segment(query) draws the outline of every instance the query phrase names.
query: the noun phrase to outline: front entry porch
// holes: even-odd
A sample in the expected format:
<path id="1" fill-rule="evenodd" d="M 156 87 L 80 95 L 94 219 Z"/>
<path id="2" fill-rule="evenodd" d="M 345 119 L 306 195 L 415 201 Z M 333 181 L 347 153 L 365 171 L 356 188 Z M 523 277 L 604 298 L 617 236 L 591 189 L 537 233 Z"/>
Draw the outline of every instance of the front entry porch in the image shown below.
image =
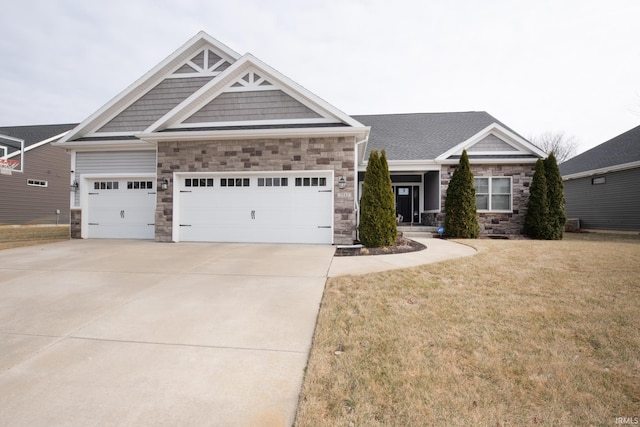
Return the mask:
<path id="1" fill-rule="evenodd" d="M 423 213 L 428 212 L 440 212 L 440 175 L 439 171 L 413 172 L 392 172 L 390 173 L 394 195 L 398 225 L 418 225 L 422 224 Z"/>
<path id="2" fill-rule="evenodd" d="M 441 197 L 440 188 L 440 170 L 418 171 L 395 171 L 391 170 L 390 174 L 394 196 L 397 223 L 401 226 L 433 225 L 423 223 L 424 213 L 432 213 L 436 214 L 440 212 L 440 201 Z M 360 194 L 362 194 L 362 186 L 364 179 L 364 173 L 359 173 L 360 189 Z"/>

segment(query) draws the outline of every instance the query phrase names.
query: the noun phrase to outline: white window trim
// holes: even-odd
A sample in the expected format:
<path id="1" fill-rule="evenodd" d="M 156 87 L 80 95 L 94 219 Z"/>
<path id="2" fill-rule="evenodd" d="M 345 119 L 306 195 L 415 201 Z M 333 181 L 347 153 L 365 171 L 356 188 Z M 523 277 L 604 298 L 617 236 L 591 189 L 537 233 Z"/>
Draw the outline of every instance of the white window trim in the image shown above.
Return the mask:
<path id="1" fill-rule="evenodd" d="M 488 193 L 482 193 L 488 195 L 488 201 L 489 209 L 477 209 L 477 212 L 486 213 L 513 213 L 513 181 L 512 177 L 508 176 L 474 176 L 474 179 L 488 179 Z M 494 178 L 500 178 L 509 179 L 510 191 L 509 195 L 510 199 L 509 209 L 505 210 L 496 210 L 492 209 L 492 197 L 493 195 L 492 182 Z M 499 193 L 496 195 L 501 195 L 504 193 Z"/>
<path id="2" fill-rule="evenodd" d="M 26 183 L 29 186 L 39 187 L 44 188 L 48 187 L 48 181 L 44 180 L 36 179 L 27 179 Z"/>

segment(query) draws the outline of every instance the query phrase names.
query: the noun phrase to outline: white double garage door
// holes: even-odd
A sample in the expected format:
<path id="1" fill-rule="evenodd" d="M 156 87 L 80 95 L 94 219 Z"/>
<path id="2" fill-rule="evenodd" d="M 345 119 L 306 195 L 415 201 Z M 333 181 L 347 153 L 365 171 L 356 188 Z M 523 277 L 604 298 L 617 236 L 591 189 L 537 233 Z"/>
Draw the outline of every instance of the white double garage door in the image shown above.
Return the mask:
<path id="1" fill-rule="evenodd" d="M 173 185 L 173 241 L 306 243 L 333 244 L 333 171 L 328 171 L 274 172 L 244 174 L 234 173 L 206 173 L 174 174 Z M 165 190 L 155 188 L 156 179 L 101 179 L 88 182 L 90 193 L 88 199 L 88 238 L 130 238 L 153 239 L 155 234 L 155 212 L 157 193 L 162 197 Z"/>

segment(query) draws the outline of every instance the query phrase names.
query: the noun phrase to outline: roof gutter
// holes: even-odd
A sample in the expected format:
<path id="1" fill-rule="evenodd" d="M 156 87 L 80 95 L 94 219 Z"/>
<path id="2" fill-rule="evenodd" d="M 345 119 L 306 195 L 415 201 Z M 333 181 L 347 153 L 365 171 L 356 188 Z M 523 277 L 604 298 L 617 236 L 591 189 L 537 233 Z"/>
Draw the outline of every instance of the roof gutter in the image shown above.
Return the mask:
<path id="1" fill-rule="evenodd" d="M 582 178 L 591 176 L 604 174 L 614 172 L 640 167 L 640 161 L 631 162 L 617 165 L 602 168 L 594 169 L 582 172 L 575 173 L 562 176 L 563 181 Z"/>
<path id="2" fill-rule="evenodd" d="M 369 133 L 368 131 L 366 137 L 362 140 L 355 142 L 354 147 L 354 207 L 356 218 L 356 239 L 358 239 L 358 230 L 360 217 L 359 206 L 359 196 L 358 192 L 359 188 L 358 169 L 359 159 L 358 150 L 358 146 L 364 143 L 365 145 L 369 140 Z M 366 147 L 363 151 L 363 157 L 366 150 Z"/>
<path id="3" fill-rule="evenodd" d="M 239 139 L 237 138 L 248 139 L 279 138 L 297 137 L 346 136 L 351 136 L 368 135 L 368 128 L 336 127 L 317 127 L 315 128 L 295 128 L 261 129 L 223 130 L 189 131 L 163 132 L 144 133 L 135 135 L 142 140 L 150 142 L 183 141 L 222 140 Z"/>

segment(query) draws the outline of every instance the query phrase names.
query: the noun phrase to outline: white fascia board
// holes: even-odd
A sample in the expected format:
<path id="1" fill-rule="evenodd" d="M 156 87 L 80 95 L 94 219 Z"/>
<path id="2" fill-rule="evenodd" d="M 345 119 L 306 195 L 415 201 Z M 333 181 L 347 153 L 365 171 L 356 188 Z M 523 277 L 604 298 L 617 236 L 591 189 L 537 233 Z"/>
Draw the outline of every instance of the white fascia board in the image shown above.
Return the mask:
<path id="1" fill-rule="evenodd" d="M 437 157 L 436 160 L 441 161 L 447 160 L 450 156 L 461 153 L 463 150 L 472 146 L 488 135 L 494 134 L 500 137 L 504 138 L 505 142 L 517 149 L 519 153 L 534 154 L 542 158 L 548 155 L 537 147 L 518 135 L 495 122 L 480 131 L 465 141 L 459 144 Z M 510 152 L 509 154 L 514 154 L 514 152 Z"/>
<path id="2" fill-rule="evenodd" d="M 563 181 L 571 180 L 576 179 L 598 175 L 625 170 L 632 169 L 640 167 L 640 161 L 636 161 L 627 163 L 586 171 L 570 174 L 562 176 Z"/>
<path id="3" fill-rule="evenodd" d="M 472 165 L 484 165 L 507 164 L 535 164 L 538 159 L 536 158 L 497 158 L 493 159 L 489 158 L 478 159 L 474 159 L 470 157 L 468 162 Z M 459 164 L 459 159 L 448 159 L 438 162 L 444 165 L 455 165 Z"/>
<path id="4" fill-rule="evenodd" d="M 192 54 L 207 44 L 210 44 L 236 60 L 240 58 L 239 54 L 201 30 L 199 33 L 184 44 L 152 69 L 126 88 L 67 134 L 59 143 L 64 144 L 80 135 L 84 136 L 83 132 L 92 131 L 113 118 L 129 104 L 135 101 L 141 94 L 145 93 L 157 85 L 171 71 L 178 66 Z"/>
<path id="5" fill-rule="evenodd" d="M 209 102 L 230 88 L 234 81 L 242 76 L 246 72 L 253 68 L 263 77 L 276 87 L 325 117 L 334 117 L 339 121 L 353 127 L 365 127 L 363 125 L 315 95 L 250 54 L 246 54 L 225 70 L 215 79 L 209 82 L 146 129 L 144 133 L 151 133 L 170 128 L 181 126 L 182 122 L 202 108 Z"/>
<path id="6" fill-rule="evenodd" d="M 56 145 L 68 151 L 74 150 L 77 151 L 118 151 L 141 150 L 151 150 L 156 148 L 155 144 L 149 141 L 135 140 L 136 141 L 129 140 L 124 141 L 70 141 L 63 144 L 57 143 Z"/>
<path id="7" fill-rule="evenodd" d="M 69 132 L 70 131 L 67 131 L 37 143 L 31 145 L 27 147 L 26 147 L 24 151 L 27 152 L 44 145 L 51 143 L 55 146 L 59 143 L 57 143 L 52 142 L 61 138 Z"/>
<path id="8" fill-rule="evenodd" d="M 266 120 L 250 121 L 216 122 L 190 123 L 184 123 L 173 126 L 172 129 L 212 128 L 218 127 L 241 126 L 279 125 L 296 124 L 334 124 L 338 125 L 339 123 L 329 119 L 322 118 L 318 119 L 280 119 Z"/>
<path id="9" fill-rule="evenodd" d="M 366 127 L 357 128 L 343 127 L 321 128 L 292 128 L 270 129 L 219 130 L 163 132 L 147 133 L 139 134 L 138 137 L 142 140 L 156 143 L 166 141 L 193 141 L 212 140 L 247 139 L 302 137 L 353 136 L 362 136 L 367 135 L 370 128 Z"/>
<path id="10" fill-rule="evenodd" d="M 440 167 L 441 165 L 433 160 L 388 160 L 388 166 L 390 172 L 406 171 L 418 172 L 433 171 L 437 171 L 441 169 Z M 368 164 L 368 161 L 363 161 L 360 165 L 366 168 Z"/>
<path id="11" fill-rule="evenodd" d="M 390 172 L 401 171 L 421 171 L 419 172 L 426 171 L 440 170 L 440 164 L 439 164 L 432 160 L 391 160 L 393 161 L 388 161 L 388 165 Z"/>

